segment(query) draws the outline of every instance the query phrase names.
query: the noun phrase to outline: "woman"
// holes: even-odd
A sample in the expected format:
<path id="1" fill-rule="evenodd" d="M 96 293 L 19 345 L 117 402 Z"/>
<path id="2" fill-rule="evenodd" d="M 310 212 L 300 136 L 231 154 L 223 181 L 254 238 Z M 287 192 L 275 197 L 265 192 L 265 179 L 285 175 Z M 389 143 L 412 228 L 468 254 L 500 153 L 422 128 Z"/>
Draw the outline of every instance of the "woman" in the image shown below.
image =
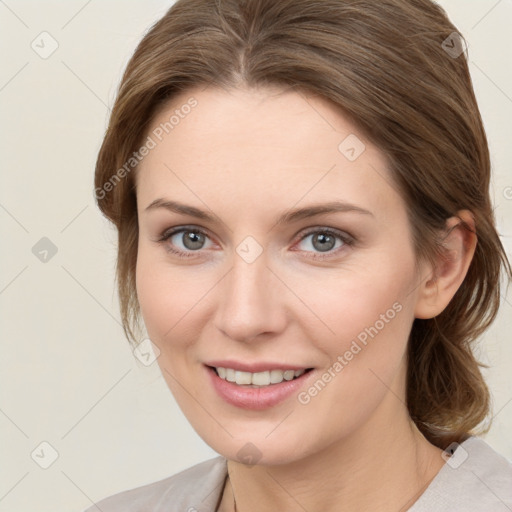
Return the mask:
<path id="1" fill-rule="evenodd" d="M 142 40 L 127 67 L 97 161 L 95 189 L 99 207 L 119 230 L 118 281 L 125 332 L 134 345 L 144 337 L 138 320 L 141 315 L 163 375 L 190 424 L 220 456 L 159 482 L 121 493 L 97 503 L 100 511 L 353 511 L 510 510 L 512 506 L 512 465 L 477 436 L 489 412 L 489 393 L 470 345 L 490 324 L 498 311 L 500 270 L 510 277 L 511 269 L 495 227 L 489 193 L 490 167 L 488 148 L 465 57 L 463 40 L 440 7 L 427 0 L 348 1 L 336 0 L 231 0 L 227 1 L 179 0 Z"/>

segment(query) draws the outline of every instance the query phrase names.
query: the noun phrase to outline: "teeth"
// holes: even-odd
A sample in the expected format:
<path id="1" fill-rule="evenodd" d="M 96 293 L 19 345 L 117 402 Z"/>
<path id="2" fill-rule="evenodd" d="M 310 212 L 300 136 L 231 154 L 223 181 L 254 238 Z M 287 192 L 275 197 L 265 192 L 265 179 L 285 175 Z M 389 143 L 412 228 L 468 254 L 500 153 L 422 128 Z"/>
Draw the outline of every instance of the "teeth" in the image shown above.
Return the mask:
<path id="1" fill-rule="evenodd" d="M 292 380 L 294 377 L 294 371 L 292 370 L 286 370 L 283 375 L 284 375 L 284 379 L 288 381 Z"/>
<path id="2" fill-rule="evenodd" d="M 284 379 L 283 372 L 284 371 L 278 370 L 271 370 L 270 373 L 270 383 L 274 384 L 276 383 L 280 383 Z"/>
<path id="3" fill-rule="evenodd" d="M 236 371 L 235 374 L 236 379 L 236 383 L 240 385 L 245 385 L 252 384 L 252 374 L 248 372 L 240 371 Z"/>
<path id="4" fill-rule="evenodd" d="M 252 378 L 251 384 L 255 385 L 264 386 L 268 386 L 270 383 L 270 372 L 268 371 L 263 371 L 265 372 L 260 372 L 252 374 L 253 375 L 249 374 Z"/>
<path id="5" fill-rule="evenodd" d="M 216 370 L 219 377 L 230 382 L 236 383 L 238 385 L 266 386 L 283 382 L 283 380 L 289 381 L 300 376 L 305 373 L 305 370 L 281 370 L 277 369 L 273 370 L 253 373 L 250 372 L 240 371 L 228 368 L 216 367 Z"/>

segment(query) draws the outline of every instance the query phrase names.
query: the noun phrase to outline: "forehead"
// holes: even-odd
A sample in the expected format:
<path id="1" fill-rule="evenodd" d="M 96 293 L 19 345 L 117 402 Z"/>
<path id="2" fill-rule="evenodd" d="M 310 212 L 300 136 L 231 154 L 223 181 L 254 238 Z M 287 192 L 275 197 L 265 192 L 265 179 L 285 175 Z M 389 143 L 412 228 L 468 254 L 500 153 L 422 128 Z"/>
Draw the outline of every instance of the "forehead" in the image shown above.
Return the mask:
<path id="1" fill-rule="evenodd" d="M 154 146 L 139 164 L 136 175 L 137 195 L 146 205 L 158 197 L 169 196 L 173 198 L 186 196 L 197 203 L 199 198 L 229 202 L 234 207 L 248 206 L 270 210 L 270 206 L 291 207 L 298 202 L 333 200 L 360 201 L 362 207 L 387 210 L 401 200 L 388 169 L 387 162 L 382 152 L 368 141 L 337 107 L 325 99 L 295 91 L 274 88 L 225 90 L 208 87 L 185 91 L 162 107 L 154 118 L 146 135 L 153 140 Z"/>

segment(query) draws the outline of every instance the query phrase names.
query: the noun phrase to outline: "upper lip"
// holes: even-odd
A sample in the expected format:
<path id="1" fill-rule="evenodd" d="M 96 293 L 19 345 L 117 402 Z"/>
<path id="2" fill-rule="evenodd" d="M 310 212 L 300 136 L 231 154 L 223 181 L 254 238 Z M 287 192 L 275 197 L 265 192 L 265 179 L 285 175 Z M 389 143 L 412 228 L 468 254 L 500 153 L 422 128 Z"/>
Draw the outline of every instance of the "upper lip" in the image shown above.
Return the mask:
<path id="1" fill-rule="evenodd" d="M 305 370 L 311 368 L 303 365 L 297 365 L 285 364 L 281 362 L 269 362 L 265 361 L 259 362 L 252 362 L 250 363 L 231 360 L 217 360 L 205 362 L 204 364 L 211 367 L 219 367 L 226 368 L 253 373 L 280 369 L 281 370 Z"/>

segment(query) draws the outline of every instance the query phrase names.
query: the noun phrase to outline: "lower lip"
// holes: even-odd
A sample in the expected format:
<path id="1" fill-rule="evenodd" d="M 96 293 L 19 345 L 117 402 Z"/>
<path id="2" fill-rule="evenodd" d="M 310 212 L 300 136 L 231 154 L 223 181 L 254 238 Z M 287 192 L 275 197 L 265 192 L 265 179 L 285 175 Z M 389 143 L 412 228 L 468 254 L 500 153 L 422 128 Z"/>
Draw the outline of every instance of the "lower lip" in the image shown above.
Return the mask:
<path id="1" fill-rule="evenodd" d="M 220 378 L 212 368 L 205 366 L 214 388 L 220 397 L 230 404 L 243 409 L 260 410 L 266 409 L 276 405 L 285 400 L 294 394 L 297 394 L 300 389 L 313 372 L 313 370 L 306 372 L 299 377 L 292 380 L 258 388 L 242 386 L 233 383 Z"/>

